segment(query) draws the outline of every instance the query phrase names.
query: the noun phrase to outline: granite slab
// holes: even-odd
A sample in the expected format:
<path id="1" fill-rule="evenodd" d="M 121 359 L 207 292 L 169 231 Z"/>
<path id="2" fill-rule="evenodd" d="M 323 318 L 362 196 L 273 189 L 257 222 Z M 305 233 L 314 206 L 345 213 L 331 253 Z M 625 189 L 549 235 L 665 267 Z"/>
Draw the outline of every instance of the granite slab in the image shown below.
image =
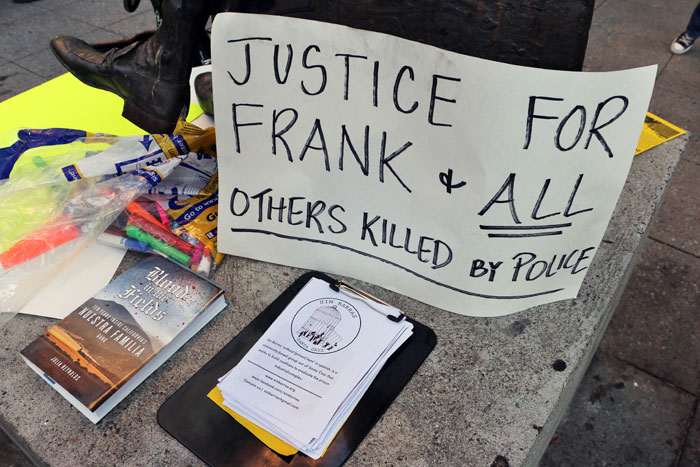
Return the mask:
<path id="1" fill-rule="evenodd" d="M 347 463 L 351 466 L 370 465 L 537 465 L 592 358 L 621 295 L 689 136 L 685 135 L 636 157 L 608 229 L 576 299 L 543 305 L 510 316 L 495 318 L 472 318 L 443 311 L 373 285 L 350 281 L 399 307 L 436 332 L 439 344 Z M 228 256 L 212 278 L 224 286 L 230 305 L 98 424 L 94 426 L 23 363 L 17 352 L 53 323 L 51 319 L 19 315 L 0 329 L 0 424 L 37 465 L 200 465 L 200 461 L 158 426 L 155 413 L 163 402 L 304 271 L 293 268 Z M 137 254 L 126 255 L 121 270 L 138 260 Z"/>

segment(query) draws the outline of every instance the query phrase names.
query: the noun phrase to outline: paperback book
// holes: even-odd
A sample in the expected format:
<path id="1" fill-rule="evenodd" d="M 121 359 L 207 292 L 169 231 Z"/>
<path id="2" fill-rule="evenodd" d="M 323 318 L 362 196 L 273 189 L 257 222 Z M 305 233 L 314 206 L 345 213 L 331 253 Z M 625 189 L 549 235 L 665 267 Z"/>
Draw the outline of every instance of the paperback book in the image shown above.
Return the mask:
<path id="1" fill-rule="evenodd" d="M 152 256 L 144 259 L 115 279 L 102 290 L 22 350 L 21 355 L 28 365 L 92 422 L 96 423 L 226 306 L 222 289 L 212 282 L 160 256 Z"/>

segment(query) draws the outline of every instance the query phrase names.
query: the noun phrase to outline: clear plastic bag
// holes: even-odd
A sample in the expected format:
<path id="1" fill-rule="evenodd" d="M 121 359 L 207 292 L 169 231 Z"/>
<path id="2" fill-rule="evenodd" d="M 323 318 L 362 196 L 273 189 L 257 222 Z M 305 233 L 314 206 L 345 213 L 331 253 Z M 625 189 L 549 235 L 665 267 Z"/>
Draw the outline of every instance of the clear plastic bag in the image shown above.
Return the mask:
<path id="1" fill-rule="evenodd" d="M 168 178 L 128 205 L 124 213 L 98 237 L 98 241 L 109 244 L 143 252 L 158 252 L 158 243 L 143 241 L 141 237 L 147 234 L 166 244 L 168 249 L 165 253 L 177 262 L 203 275 L 208 275 L 224 258 L 217 250 L 218 180 L 216 160 L 207 155 L 190 153 Z M 137 227 L 140 231 L 134 232 Z"/>
<path id="2" fill-rule="evenodd" d="M 175 131 L 180 135 L 149 135 L 121 138 L 109 135 L 93 135 L 75 130 L 54 129 L 44 130 L 21 130 L 17 132 L 17 141 L 10 146 L 0 149 L 0 176 L 10 177 L 0 181 L 0 326 L 17 313 L 39 289 L 85 248 L 116 219 L 132 201 L 150 190 L 171 173 L 191 151 L 212 152 L 214 144 L 214 129 L 202 130 L 182 122 Z"/>

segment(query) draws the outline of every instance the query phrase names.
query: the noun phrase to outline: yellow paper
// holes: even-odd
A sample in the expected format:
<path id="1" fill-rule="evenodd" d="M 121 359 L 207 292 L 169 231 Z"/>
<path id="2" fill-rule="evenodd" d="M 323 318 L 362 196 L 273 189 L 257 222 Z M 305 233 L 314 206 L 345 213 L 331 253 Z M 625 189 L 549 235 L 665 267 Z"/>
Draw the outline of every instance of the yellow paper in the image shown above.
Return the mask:
<path id="1" fill-rule="evenodd" d="M 641 135 L 636 149 L 635 156 L 645 151 L 676 137 L 686 133 L 686 131 L 650 113 L 647 113 L 645 119 Z"/>
<path id="2" fill-rule="evenodd" d="M 122 117 L 123 100 L 114 94 L 91 87 L 81 82 L 69 72 L 0 103 L 0 133 L 16 128 L 64 128 L 77 129 L 97 133 L 106 133 L 121 136 L 146 134 L 146 132 Z M 197 105 L 191 102 L 188 120 L 192 120 L 202 114 L 202 109 Z"/>
<path id="3" fill-rule="evenodd" d="M 298 453 L 297 449 L 281 440 L 239 415 L 227 407 L 223 405 L 223 396 L 217 386 L 208 393 L 207 397 L 223 410 L 230 415 L 239 423 L 248 430 L 268 447 L 281 455 L 286 456 L 292 455 Z"/>

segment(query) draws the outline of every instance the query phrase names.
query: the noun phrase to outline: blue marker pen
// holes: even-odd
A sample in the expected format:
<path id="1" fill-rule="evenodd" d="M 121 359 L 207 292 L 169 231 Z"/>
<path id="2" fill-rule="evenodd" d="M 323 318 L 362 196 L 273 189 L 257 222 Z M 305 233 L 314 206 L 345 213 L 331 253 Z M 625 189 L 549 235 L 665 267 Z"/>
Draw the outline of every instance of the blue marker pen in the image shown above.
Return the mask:
<path id="1" fill-rule="evenodd" d="M 97 236 L 97 240 L 102 243 L 113 246 L 141 252 L 148 253 L 152 250 L 150 246 L 131 238 L 128 238 L 103 232 Z"/>

